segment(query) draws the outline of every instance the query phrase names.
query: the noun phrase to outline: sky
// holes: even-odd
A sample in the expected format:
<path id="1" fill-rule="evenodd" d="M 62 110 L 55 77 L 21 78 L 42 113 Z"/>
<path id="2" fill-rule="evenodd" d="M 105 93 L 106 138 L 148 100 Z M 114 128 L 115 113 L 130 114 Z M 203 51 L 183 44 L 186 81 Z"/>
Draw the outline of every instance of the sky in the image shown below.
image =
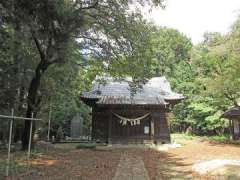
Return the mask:
<path id="1" fill-rule="evenodd" d="M 167 0 L 165 10 L 159 9 L 153 9 L 150 13 L 146 10 L 144 13 L 146 18 L 158 25 L 167 26 L 178 30 L 186 35 L 191 38 L 193 43 L 196 44 L 202 41 L 204 32 L 216 32 L 227 33 L 230 29 L 231 25 L 233 24 L 237 17 L 240 13 L 240 0 Z"/>

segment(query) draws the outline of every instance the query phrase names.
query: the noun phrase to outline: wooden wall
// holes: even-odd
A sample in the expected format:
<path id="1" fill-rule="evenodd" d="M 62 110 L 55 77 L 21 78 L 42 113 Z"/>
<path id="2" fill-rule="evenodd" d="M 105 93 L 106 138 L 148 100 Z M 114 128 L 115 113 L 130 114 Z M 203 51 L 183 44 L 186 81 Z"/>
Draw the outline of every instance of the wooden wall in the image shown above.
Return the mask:
<path id="1" fill-rule="evenodd" d="M 92 110 L 92 138 L 95 140 L 103 142 L 107 142 L 108 140 L 108 126 L 109 114 L 105 109 L 104 111 L 100 110 L 96 107 L 93 107 Z"/>
<path id="2" fill-rule="evenodd" d="M 93 120 L 92 125 L 92 133 L 93 139 L 105 142 L 114 143 L 149 143 L 153 142 L 158 143 L 165 143 L 170 141 L 170 134 L 167 120 L 166 115 L 166 109 L 158 107 L 153 110 L 150 108 L 138 108 L 134 107 L 128 108 L 124 108 L 120 107 L 116 108 L 112 108 L 104 107 L 105 108 L 95 107 L 93 109 L 92 116 Z M 120 119 L 113 114 L 112 112 L 128 118 L 136 118 L 144 115 L 150 112 L 150 115 L 141 121 L 140 125 L 136 125 L 132 126 L 128 124 L 124 126 L 120 123 Z M 145 125 L 149 127 L 149 133 L 147 134 L 144 133 L 144 129 Z"/>
<path id="3" fill-rule="evenodd" d="M 233 128 L 232 126 L 233 132 L 233 139 L 235 140 L 239 140 L 240 138 L 240 120 L 238 119 L 234 119 L 232 120 L 232 124 Z"/>
<path id="4" fill-rule="evenodd" d="M 144 132 L 144 127 L 146 126 L 150 127 L 150 116 L 147 117 L 140 121 L 140 125 L 130 125 L 129 123 L 126 125 L 124 125 L 120 124 L 120 119 L 114 115 L 112 115 L 112 122 L 111 120 L 112 129 L 111 138 L 113 143 L 143 143 L 144 140 L 151 140 L 150 133 L 146 134 Z M 120 110 L 113 110 L 113 112 L 125 117 L 130 118 L 135 118 L 140 117 L 148 113 L 148 111 L 144 110 L 142 110 L 128 109 L 124 111 Z"/>
<path id="5" fill-rule="evenodd" d="M 151 117 L 154 122 L 154 139 L 155 143 L 169 143 L 170 141 L 170 133 L 169 126 L 166 114 L 166 112 L 162 110 L 163 111 L 155 111 L 151 113 Z"/>

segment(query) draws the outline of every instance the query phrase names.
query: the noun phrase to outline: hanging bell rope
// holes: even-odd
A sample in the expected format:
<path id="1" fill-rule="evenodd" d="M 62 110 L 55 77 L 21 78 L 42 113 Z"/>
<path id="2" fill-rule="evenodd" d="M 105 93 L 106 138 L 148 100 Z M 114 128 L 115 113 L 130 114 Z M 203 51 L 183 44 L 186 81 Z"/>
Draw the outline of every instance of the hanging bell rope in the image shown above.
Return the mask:
<path id="1" fill-rule="evenodd" d="M 127 125 L 127 121 L 128 123 L 129 121 L 131 126 L 136 125 L 140 125 L 140 121 L 145 118 L 149 115 L 151 114 L 149 113 L 148 113 L 140 117 L 136 118 L 127 118 L 119 115 L 115 113 L 113 113 L 114 115 L 120 119 L 120 124 L 124 125 L 122 126 Z"/>

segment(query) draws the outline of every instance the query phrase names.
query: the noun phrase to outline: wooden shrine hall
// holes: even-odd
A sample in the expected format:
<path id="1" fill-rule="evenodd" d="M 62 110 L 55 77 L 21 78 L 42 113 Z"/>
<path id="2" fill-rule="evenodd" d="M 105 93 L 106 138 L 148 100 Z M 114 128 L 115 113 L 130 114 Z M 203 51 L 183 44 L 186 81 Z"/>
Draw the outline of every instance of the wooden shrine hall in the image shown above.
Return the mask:
<path id="1" fill-rule="evenodd" d="M 81 100 L 88 105 L 92 107 L 92 138 L 97 141 L 111 143 L 121 143 L 119 144 L 128 143 L 165 143 L 170 142 L 170 135 L 169 124 L 167 118 L 167 114 L 173 106 L 179 102 L 184 98 L 182 94 L 172 92 L 170 84 L 165 77 L 155 77 L 151 79 L 140 88 L 132 96 L 132 92 L 129 83 L 132 79 L 128 78 L 121 80 L 115 80 L 110 77 L 104 77 L 104 83 L 100 83 L 97 79 L 93 82 L 93 86 L 90 92 L 84 92 L 81 96 Z"/>
<path id="2" fill-rule="evenodd" d="M 230 126 L 233 140 L 240 140 L 240 107 L 239 105 L 237 105 L 233 107 L 224 112 L 225 113 L 221 116 L 230 120 Z"/>

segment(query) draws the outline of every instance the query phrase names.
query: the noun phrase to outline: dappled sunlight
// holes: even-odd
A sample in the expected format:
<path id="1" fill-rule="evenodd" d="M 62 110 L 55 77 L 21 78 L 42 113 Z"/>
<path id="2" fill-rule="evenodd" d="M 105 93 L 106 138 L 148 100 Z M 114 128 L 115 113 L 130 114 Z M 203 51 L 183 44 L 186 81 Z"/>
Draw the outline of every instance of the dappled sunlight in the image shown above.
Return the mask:
<path id="1" fill-rule="evenodd" d="M 162 151 L 152 150 L 148 152 L 150 153 L 145 154 L 144 159 L 145 164 L 152 178 L 156 177 L 169 178 L 179 177 L 180 178 L 187 178 L 192 177 L 192 173 L 189 167 L 191 167 L 192 164 L 188 162 L 184 161 L 184 159 L 168 152 L 169 151 Z"/>
<path id="2" fill-rule="evenodd" d="M 95 0 L 20 0 L 0 1 L 0 180 L 4 178 L 14 180 L 66 180 L 70 179 L 93 180 L 128 180 L 209 179 L 240 179 L 240 29 L 240 0 L 231 0 L 239 3 L 214 0 L 209 3 L 205 0 L 194 2 L 190 0 L 181 1 L 173 0 L 107 0 L 103 1 Z M 212 26 L 233 24 L 225 32 L 217 28 L 205 29 L 204 24 L 209 21 Z M 168 23 L 159 24 L 156 20 L 164 20 L 166 12 L 173 12 Z M 199 44 L 192 35 L 192 30 L 196 31 L 201 30 Z M 225 17 L 233 10 L 236 17 L 221 18 L 218 13 Z M 172 26 L 170 21 L 177 22 L 178 26 Z M 195 24 L 202 28 L 196 30 Z M 179 27 L 188 27 L 186 30 Z"/>
<path id="3" fill-rule="evenodd" d="M 31 159 L 30 163 L 31 171 L 30 169 L 32 179 L 42 179 L 46 177 L 50 177 L 53 179 L 66 179 L 70 177 L 77 177 L 85 179 L 110 179 L 114 177 L 122 155 L 126 155 L 134 161 L 138 159 L 142 161 L 146 170 L 150 180 L 158 178 L 167 179 L 175 178 L 186 179 L 202 178 L 216 176 L 215 174 L 227 174 L 230 176 L 238 177 L 236 173 L 239 167 L 227 164 L 217 167 L 210 172 L 205 174 L 200 174 L 194 171 L 193 168 L 194 164 L 201 162 L 205 162 L 210 160 L 217 159 L 240 160 L 240 147 L 226 144 L 215 145 L 207 142 L 200 142 L 194 139 L 192 140 L 188 140 L 184 145 L 180 146 L 176 143 L 157 146 L 162 148 L 153 148 L 149 146 L 143 148 L 143 146 L 117 146 L 100 150 L 96 149 L 82 149 L 67 151 L 67 152 L 56 149 L 48 152 L 48 155 L 41 154 L 37 154 Z M 17 166 L 27 167 L 27 160 L 25 156 L 23 158 L 15 161 Z M 29 176 L 29 173 L 19 178 L 25 180 L 26 176 Z"/>
<path id="4" fill-rule="evenodd" d="M 220 159 L 214 159 L 209 161 L 205 161 L 198 163 L 194 164 L 193 169 L 195 171 L 200 174 L 206 174 L 210 172 L 210 173 L 215 170 L 220 169 L 225 170 L 230 169 L 234 169 L 238 168 L 239 171 L 240 167 L 240 160 L 236 160 Z M 228 167 L 230 168 L 227 168 Z"/>
<path id="5" fill-rule="evenodd" d="M 60 161 L 51 159 L 47 159 L 35 158 L 37 159 L 33 159 L 28 162 L 26 159 L 22 159 L 16 160 L 17 165 L 24 166 L 28 166 L 30 163 L 30 165 L 34 165 L 39 166 L 37 165 L 42 166 L 52 166 L 58 163 Z"/>
<path id="6" fill-rule="evenodd" d="M 158 145 L 152 146 L 153 149 L 157 151 L 161 151 L 159 152 L 163 151 L 167 151 L 171 149 L 180 148 L 183 146 L 181 144 L 173 143 L 172 144 L 168 144 Z"/>
<path id="7" fill-rule="evenodd" d="M 216 169 L 209 173 L 212 175 L 219 176 L 226 175 L 224 176 L 235 178 L 240 179 L 240 166 L 238 165 L 226 165 L 222 167 Z"/>
<path id="8" fill-rule="evenodd" d="M 49 160 L 35 159 L 36 160 L 32 160 L 31 163 L 33 165 L 43 165 L 50 166 L 55 164 L 59 161 L 55 160 L 50 160 L 49 158 Z"/>

